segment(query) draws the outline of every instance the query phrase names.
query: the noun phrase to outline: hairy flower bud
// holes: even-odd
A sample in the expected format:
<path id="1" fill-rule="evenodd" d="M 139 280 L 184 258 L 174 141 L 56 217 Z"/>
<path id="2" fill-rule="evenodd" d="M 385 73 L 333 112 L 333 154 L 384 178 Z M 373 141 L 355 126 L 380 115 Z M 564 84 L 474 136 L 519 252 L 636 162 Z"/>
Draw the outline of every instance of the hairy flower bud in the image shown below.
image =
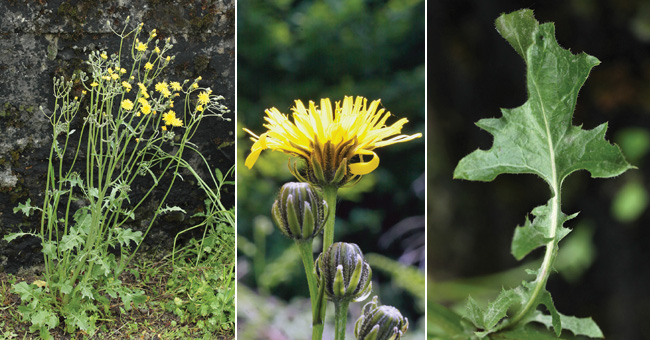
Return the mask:
<path id="1" fill-rule="evenodd" d="M 295 240 L 310 240 L 320 232 L 324 226 L 328 216 L 329 210 L 326 202 L 323 200 L 321 191 L 317 188 L 307 183 L 290 182 L 283 185 L 277 198 L 272 207 L 272 215 L 276 224 L 285 235 Z"/>
<path id="2" fill-rule="evenodd" d="M 360 301 L 366 298 L 370 295 L 372 287 L 371 278 L 372 273 L 369 265 L 365 260 L 359 247 L 355 244 L 342 242 L 332 244 L 325 252 L 320 254 L 316 262 L 316 272 L 319 280 L 319 284 L 325 284 L 325 293 L 331 301 L 338 301 L 345 300 Z"/>
<path id="3" fill-rule="evenodd" d="M 395 307 L 383 305 L 379 307 L 377 295 L 372 300 L 363 307 L 363 312 L 355 324 L 355 328 L 354 333 L 357 340 L 399 340 L 408 328 L 408 319 L 404 317 Z"/>

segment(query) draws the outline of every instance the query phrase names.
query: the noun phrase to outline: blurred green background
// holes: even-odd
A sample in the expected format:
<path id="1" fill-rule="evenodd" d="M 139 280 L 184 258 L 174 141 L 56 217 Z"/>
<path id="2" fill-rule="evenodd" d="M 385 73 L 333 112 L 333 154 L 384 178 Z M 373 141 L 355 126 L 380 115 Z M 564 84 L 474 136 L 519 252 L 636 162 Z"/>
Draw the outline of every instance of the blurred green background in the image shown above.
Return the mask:
<path id="1" fill-rule="evenodd" d="M 280 185 L 293 179 L 287 168 L 288 155 L 276 152 L 265 151 L 251 171 L 242 165 L 250 150 L 251 142 L 241 129 L 246 127 L 259 134 L 265 131 L 262 126 L 265 109 L 275 107 L 287 115 L 296 98 L 306 102 L 326 97 L 336 102 L 346 95 L 362 95 L 370 100 L 381 99 L 384 107 L 394 115 L 389 123 L 405 116 L 410 121 L 403 130 L 404 134 L 425 133 L 425 20 L 424 1 L 293 1 L 289 0 L 257 1 L 237 1 L 237 53 L 238 181 L 237 185 L 238 271 L 238 336 L 244 339 L 306 339 L 311 332 L 308 292 L 302 263 L 293 242 L 285 238 L 270 221 L 270 209 Z M 381 303 L 397 306 L 411 321 L 410 339 L 424 339 L 424 200 L 425 138 L 379 149 L 380 167 L 351 189 L 340 191 L 337 214 L 335 241 L 357 242 L 373 268 L 373 295 L 379 295 Z M 363 302 L 350 307 L 350 330 L 359 315 Z M 333 338 L 331 331 L 326 330 L 325 338 Z"/>
<path id="2" fill-rule="evenodd" d="M 576 53 L 584 52 L 599 58 L 602 63 L 594 68 L 580 93 L 573 123 L 589 129 L 608 121 L 607 139 L 618 144 L 630 162 L 638 168 L 613 179 L 591 179 L 586 172 L 574 173 L 564 184 L 563 211 L 568 214 L 580 212 L 579 216 L 565 225 L 575 230 L 560 245 L 560 254 L 548 286 L 556 306 L 561 313 L 583 317 L 592 316 L 609 339 L 643 339 L 650 333 L 650 265 L 648 197 L 650 158 L 650 2 L 638 0 L 618 1 L 473 1 L 430 1 L 428 27 L 428 219 L 428 298 L 449 306 L 462 309 L 468 294 L 483 302 L 495 298 L 502 286 L 513 287 L 526 278 L 522 265 L 535 266 L 534 261 L 542 257 L 541 249 L 518 263 L 509 252 L 515 225 L 521 224 L 534 207 L 545 203 L 551 194 L 542 180 L 533 176 L 499 176 L 494 182 L 484 183 L 452 180 L 453 169 L 461 158 L 477 148 L 489 149 L 493 137 L 473 124 L 480 119 L 500 116 L 499 108 L 512 108 L 526 102 L 525 69 L 523 61 L 494 28 L 494 21 L 500 14 L 531 7 L 540 22 L 555 22 L 557 39 L 560 45 Z"/>

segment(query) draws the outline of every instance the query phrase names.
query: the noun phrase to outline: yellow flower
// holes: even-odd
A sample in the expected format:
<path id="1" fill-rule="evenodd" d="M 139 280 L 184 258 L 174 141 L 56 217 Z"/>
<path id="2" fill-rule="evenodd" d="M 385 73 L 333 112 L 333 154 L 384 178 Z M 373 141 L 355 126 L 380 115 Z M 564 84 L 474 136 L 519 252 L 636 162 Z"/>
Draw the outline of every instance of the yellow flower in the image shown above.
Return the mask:
<path id="1" fill-rule="evenodd" d="M 104 52 L 102 52 L 100 56 L 102 59 L 106 60 L 108 57 L 106 53 Z"/>
<path id="2" fill-rule="evenodd" d="M 167 127 L 164 125 L 160 128 L 164 131 L 167 131 Z"/>
<path id="3" fill-rule="evenodd" d="M 178 82 L 172 82 L 170 83 L 172 90 L 177 91 L 181 91 L 182 89 L 182 85 Z"/>
<path id="4" fill-rule="evenodd" d="M 168 56 L 164 59 L 168 62 L 172 59 L 170 58 L 172 57 Z"/>
<path id="5" fill-rule="evenodd" d="M 127 72 L 126 69 L 122 68 L 120 69 L 120 73 L 125 74 Z"/>
<path id="6" fill-rule="evenodd" d="M 276 150 L 305 159 L 307 163 L 307 170 L 304 177 L 293 168 L 292 172 L 297 178 L 317 184 L 341 186 L 356 176 L 368 174 L 378 167 L 379 158 L 373 149 L 421 137 L 420 133 L 409 135 L 400 134 L 403 126 L 409 121 L 404 117 L 391 125 L 385 125 L 390 113 L 379 107 L 380 100 L 372 101 L 368 107 L 366 98 L 346 96 L 342 103 L 338 101 L 333 109 L 329 99 L 321 99 L 320 108 L 312 101 L 307 109 L 300 100 L 296 100 L 292 115 L 293 122 L 276 108 L 267 109 L 265 118 L 268 131 L 258 136 L 247 129 L 243 129 L 251 135 L 254 142 L 251 151 L 245 162 L 245 166 L 252 168 L 262 151 L 266 149 Z M 354 156 L 359 156 L 359 162 L 351 163 Z M 370 160 L 364 161 L 363 156 L 371 156 Z"/>
<path id="7" fill-rule="evenodd" d="M 147 47 L 147 45 L 139 41 L 136 41 L 136 45 L 135 49 L 138 51 L 142 52 L 146 51 Z"/>
<path id="8" fill-rule="evenodd" d="M 198 94 L 198 102 L 200 105 L 204 105 L 208 103 L 209 101 L 209 94 L 206 92 L 202 92 Z"/>
<path id="9" fill-rule="evenodd" d="M 113 73 L 112 75 L 111 73 L 111 79 L 115 80 L 119 79 L 119 75 L 117 73 Z"/>
<path id="10" fill-rule="evenodd" d="M 178 119 L 175 115 L 174 111 L 171 110 L 166 113 L 163 114 L 163 118 L 162 118 L 166 126 L 167 125 L 178 126 L 182 126 L 182 120 Z"/>
<path id="11" fill-rule="evenodd" d="M 154 52 L 158 54 L 161 52 L 161 51 L 157 45 L 154 49 Z"/>
<path id="12" fill-rule="evenodd" d="M 168 84 L 165 82 L 158 82 L 155 86 L 155 90 L 159 92 L 163 91 L 163 89 L 168 89 Z"/>
<path id="13" fill-rule="evenodd" d="M 197 89 L 199 87 L 198 83 L 193 83 L 192 86 L 193 89 Z"/>
<path id="14" fill-rule="evenodd" d="M 151 107 L 148 103 L 141 105 L 141 112 L 146 115 L 148 115 L 151 111 Z"/>
<path id="15" fill-rule="evenodd" d="M 134 105 L 132 101 L 128 99 L 124 99 L 121 104 L 122 109 L 129 111 L 130 111 L 133 109 Z"/>
<path id="16" fill-rule="evenodd" d="M 131 84 L 127 83 L 129 82 L 124 81 L 120 84 L 125 88 L 126 92 L 130 92 L 132 88 Z"/>
<path id="17" fill-rule="evenodd" d="M 144 65 L 144 69 L 147 70 L 151 70 L 153 68 L 153 64 L 152 64 L 149 62 L 148 62 Z"/>
<path id="18" fill-rule="evenodd" d="M 93 81 L 90 85 L 91 87 L 95 87 L 99 85 L 96 81 Z"/>
<path id="19" fill-rule="evenodd" d="M 204 111 L 204 109 L 202 105 L 198 105 L 197 107 L 196 105 L 196 111 L 200 112 Z"/>

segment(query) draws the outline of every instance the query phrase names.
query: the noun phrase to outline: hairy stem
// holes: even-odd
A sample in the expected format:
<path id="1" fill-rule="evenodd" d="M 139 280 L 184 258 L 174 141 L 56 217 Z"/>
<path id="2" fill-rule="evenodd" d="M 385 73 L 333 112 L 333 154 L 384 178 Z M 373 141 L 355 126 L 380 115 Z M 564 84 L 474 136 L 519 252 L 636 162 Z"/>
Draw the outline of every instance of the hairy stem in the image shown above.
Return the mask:
<path id="1" fill-rule="evenodd" d="M 334 236 L 334 228 L 336 212 L 336 205 L 338 188 L 335 186 L 326 186 L 322 187 L 323 195 L 329 210 L 328 218 L 324 226 L 323 245 L 322 251 L 326 251 L 330 247 L 333 242 Z M 320 310 L 317 315 L 319 320 L 314 321 L 314 325 L 321 325 L 319 329 L 314 328 L 313 332 L 315 333 L 320 332 L 319 339 L 322 338 L 322 334 L 323 330 L 322 326 L 326 312 L 327 303 L 325 294 L 319 292 L 319 297 L 317 305 Z M 325 288 L 320 286 L 321 291 Z"/>
<path id="2" fill-rule="evenodd" d="M 348 313 L 349 300 L 342 300 L 335 303 L 335 340 L 345 340 L 346 328 L 347 319 Z"/>
<path id="3" fill-rule="evenodd" d="M 308 283 L 312 310 L 312 322 L 314 329 L 312 333 L 312 340 L 318 340 L 322 339 L 323 321 L 319 316 L 318 303 L 318 288 L 317 279 L 315 272 L 312 245 L 312 240 L 306 241 L 300 241 L 296 240 L 296 244 L 298 247 L 303 262 Z"/>

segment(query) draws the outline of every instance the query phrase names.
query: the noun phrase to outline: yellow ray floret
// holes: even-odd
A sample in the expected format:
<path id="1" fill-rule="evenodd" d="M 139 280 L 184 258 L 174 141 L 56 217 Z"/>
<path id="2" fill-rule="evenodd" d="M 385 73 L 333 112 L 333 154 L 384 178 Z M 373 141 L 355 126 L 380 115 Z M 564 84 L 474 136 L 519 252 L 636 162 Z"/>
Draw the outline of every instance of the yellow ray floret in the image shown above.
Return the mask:
<path id="1" fill-rule="evenodd" d="M 342 103 L 337 101 L 333 109 L 329 99 L 321 99 L 319 108 L 314 102 L 309 102 L 309 107 L 305 107 L 300 100 L 295 100 L 295 107 L 291 108 L 293 121 L 287 115 L 283 114 L 276 108 L 267 109 L 264 126 L 269 130 L 259 136 L 247 129 L 243 129 L 251 135 L 254 142 L 251 151 L 245 162 L 245 166 L 252 168 L 261 152 L 266 149 L 277 150 L 309 160 L 316 150 L 324 150 L 328 142 L 336 150 L 341 146 L 351 145 L 343 155 L 349 163 L 351 158 L 358 155 L 361 161 L 349 164 L 349 171 L 355 175 L 365 175 L 376 169 L 379 163 L 379 158 L 373 149 L 397 143 L 404 142 L 421 137 L 421 133 L 410 135 L 400 134 L 403 126 L 409 121 L 404 117 L 391 125 L 385 125 L 391 113 L 380 107 L 380 100 L 372 101 L 368 107 L 366 98 L 346 96 Z M 370 161 L 364 161 L 362 156 L 371 156 Z"/>

